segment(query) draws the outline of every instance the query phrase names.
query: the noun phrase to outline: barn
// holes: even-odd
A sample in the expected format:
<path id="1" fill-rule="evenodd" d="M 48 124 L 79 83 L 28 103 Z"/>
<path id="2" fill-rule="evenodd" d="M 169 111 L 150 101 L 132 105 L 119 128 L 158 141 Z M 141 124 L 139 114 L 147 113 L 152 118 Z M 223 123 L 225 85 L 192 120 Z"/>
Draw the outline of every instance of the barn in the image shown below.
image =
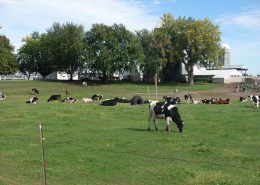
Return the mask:
<path id="1" fill-rule="evenodd" d="M 198 70 L 194 72 L 194 78 L 197 79 L 206 79 L 211 82 L 216 83 L 241 83 L 243 78 L 242 79 L 242 74 L 238 70 L 232 69 L 228 70 Z"/>

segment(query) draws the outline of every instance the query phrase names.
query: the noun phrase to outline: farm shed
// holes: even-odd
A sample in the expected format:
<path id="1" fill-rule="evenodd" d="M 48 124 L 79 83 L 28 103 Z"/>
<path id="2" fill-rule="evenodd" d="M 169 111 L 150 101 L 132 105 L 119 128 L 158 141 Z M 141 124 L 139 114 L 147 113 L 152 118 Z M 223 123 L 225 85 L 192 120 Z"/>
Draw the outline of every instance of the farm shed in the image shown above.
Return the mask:
<path id="1" fill-rule="evenodd" d="M 200 78 L 205 78 L 207 77 L 211 78 L 211 82 L 216 83 L 241 83 L 242 81 L 242 76 L 241 72 L 238 71 L 234 69 L 232 70 L 198 70 L 194 72 L 194 77 L 197 78 L 202 77 Z"/>

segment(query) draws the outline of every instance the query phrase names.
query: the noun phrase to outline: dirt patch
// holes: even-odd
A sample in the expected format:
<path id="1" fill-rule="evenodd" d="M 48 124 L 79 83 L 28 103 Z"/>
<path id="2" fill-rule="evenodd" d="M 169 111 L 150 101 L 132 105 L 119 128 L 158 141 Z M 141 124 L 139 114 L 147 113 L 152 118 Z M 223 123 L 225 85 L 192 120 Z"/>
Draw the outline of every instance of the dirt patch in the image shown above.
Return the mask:
<path id="1" fill-rule="evenodd" d="M 233 99 L 239 99 L 240 96 L 246 97 L 253 93 L 249 92 L 243 92 L 241 88 L 240 89 L 238 93 L 236 88 L 239 84 L 234 83 L 232 84 L 227 84 L 220 88 L 216 89 L 199 91 L 185 92 L 181 92 L 164 94 L 165 95 L 175 97 L 181 97 L 179 98 L 183 99 L 184 95 L 188 93 L 192 94 L 193 98 L 196 99 L 201 100 L 199 99 L 214 98 L 220 99 L 218 98 L 224 99 L 228 98 Z M 161 96 L 161 95 L 162 94 L 158 95 Z"/>

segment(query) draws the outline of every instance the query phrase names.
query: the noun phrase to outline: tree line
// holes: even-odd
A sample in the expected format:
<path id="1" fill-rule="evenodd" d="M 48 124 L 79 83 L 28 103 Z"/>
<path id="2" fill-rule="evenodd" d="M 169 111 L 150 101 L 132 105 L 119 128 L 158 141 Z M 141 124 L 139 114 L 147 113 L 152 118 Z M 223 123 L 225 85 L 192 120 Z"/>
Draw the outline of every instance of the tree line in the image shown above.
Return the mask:
<path id="1" fill-rule="evenodd" d="M 33 32 L 22 40 L 22 45 L 18 50 L 16 56 L 13 52 L 14 48 L 11 45 L 7 37 L 0 35 L 0 74 L 6 74 L 11 73 L 18 69 L 29 78 L 34 71 L 45 77 L 53 72 L 58 71 L 67 72 L 70 76 L 71 80 L 75 74 L 86 70 L 91 73 L 101 75 L 103 80 L 111 79 L 115 73 L 120 74 L 126 71 L 131 72 L 143 72 L 143 81 L 153 81 L 156 75 L 164 79 L 164 72 L 170 70 L 169 67 L 172 63 L 183 63 L 188 74 L 188 83 L 193 85 L 193 72 L 194 66 L 213 67 L 217 67 L 219 63 L 218 57 L 224 54 L 220 44 L 221 40 L 221 35 L 218 25 L 214 25 L 208 18 L 196 20 L 197 19 L 183 17 L 175 18 L 170 14 L 164 14 L 161 18 L 161 24 L 156 27 L 151 31 L 144 29 L 133 32 L 129 30 L 122 24 L 114 24 L 110 26 L 103 24 L 93 24 L 89 31 L 84 31 L 84 26 L 71 23 L 64 23 L 66 24 L 55 23 L 44 33 Z"/>

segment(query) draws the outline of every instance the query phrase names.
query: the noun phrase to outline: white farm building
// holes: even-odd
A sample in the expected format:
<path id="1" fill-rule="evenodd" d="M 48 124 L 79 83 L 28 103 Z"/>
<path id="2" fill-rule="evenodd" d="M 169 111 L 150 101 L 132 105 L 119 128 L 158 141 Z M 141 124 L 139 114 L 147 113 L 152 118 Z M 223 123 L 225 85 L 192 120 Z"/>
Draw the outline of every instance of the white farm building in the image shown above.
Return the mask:
<path id="1" fill-rule="evenodd" d="M 230 70 L 225 70 L 221 69 L 223 70 L 199 70 L 195 72 L 194 71 L 194 76 L 198 78 L 211 78 L 211 81 L 214 83 L 241 83 L 242 81 L 242 75 L 240 71 L 234 69 Z"/>

